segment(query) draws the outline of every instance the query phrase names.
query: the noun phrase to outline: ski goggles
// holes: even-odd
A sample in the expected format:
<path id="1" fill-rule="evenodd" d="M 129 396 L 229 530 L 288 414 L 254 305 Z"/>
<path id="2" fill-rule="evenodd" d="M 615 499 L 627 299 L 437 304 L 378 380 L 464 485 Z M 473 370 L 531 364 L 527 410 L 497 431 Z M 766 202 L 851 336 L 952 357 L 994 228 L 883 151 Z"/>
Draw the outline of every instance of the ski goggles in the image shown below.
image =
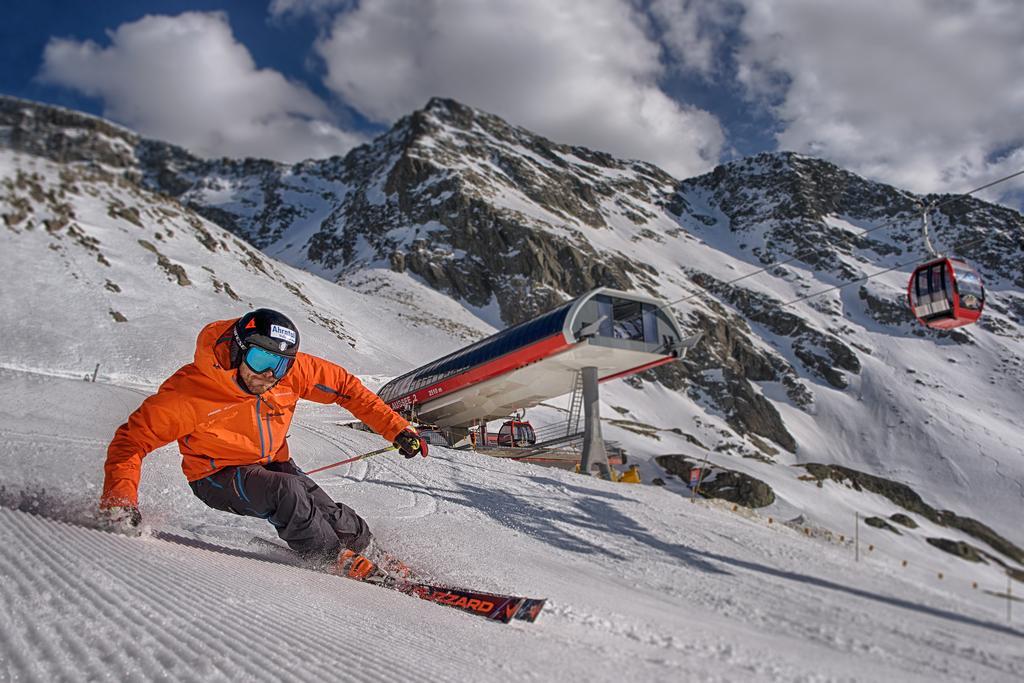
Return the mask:
<path id="1" fill-rule="evenodd" d="M 275 378 L 280 379 L 284 377 L 290 369 L 294 362 L 294 358 L 273 353 L 257 346 L 250 346 L 246 351 L 243 358 L 246 365 L 254 372 L 259 374 L 271 369 Z"/>

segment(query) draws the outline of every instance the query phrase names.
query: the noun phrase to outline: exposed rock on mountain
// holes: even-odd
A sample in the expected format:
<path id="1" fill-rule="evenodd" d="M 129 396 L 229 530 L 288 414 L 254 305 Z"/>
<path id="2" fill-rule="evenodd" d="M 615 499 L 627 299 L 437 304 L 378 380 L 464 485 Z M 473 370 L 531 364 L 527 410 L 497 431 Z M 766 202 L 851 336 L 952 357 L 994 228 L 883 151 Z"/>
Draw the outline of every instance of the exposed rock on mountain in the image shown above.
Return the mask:
<path id="1" fill-rule="evenodd" d="M 746 507 L 757 508 L 768 506 L 775 501 L 775 495 L 771 487 L 766 483 L 745 473 L 718 467 L 707 467 L 700 480 L 699 494 L 705 497 L 726 500 Z M 691 469 L 698 467 L 702 464 L 679 454 L 658 455 L 656 461 L 668 472 L 688 481 Z"/>
<path id="2" fill-rule="evenodd" d="M 950 539 L 936 538 L 925 538 L 928 543 L 946 552 L 971 562 L 985 562 L 984 557 L 984 552 L 972 545 L 962 541 L 955 541 Z"/>
<path id="3" fill-rule="evenodd" d="M 846 483 L 857 491 L 862 489 L 882 495 L 906 510 L 917 513 L 937 524 L 958 529 L 985 542 L 993 548 L 1018 562 L 1024 562 L 1024 550 L 1009 541 L 984 524 L 974 519 L 963 517 L 950 510 L 938 510 L 924 502 L 920 496 L 907 485 L 837 465 L 826 465 L 814 463 L 803 465 L 811 475 L 820 481 L 828 479 L 841 483 Z"/>
<path id="4" fill-rule="evenodd" d="M 288 263 L 364 287 L 355 275 L 375 267 L 407 273 L 473 307 L 495 306 L 504 324 L 519 322 L 598 285 L 644 290 L 661 297 L 687 293 L 685 323 L 706 333 L 685 364 L 665 366 L 642 375 L 719 410 L 735 432 L 762 436 L 793 452 L 798 443 L 758 384 L 779 382 L 792 405 L 812 410 L 815 383 L 843 391 L 861 371 L 863 348 L 849 322 L 851 299 L 815 298 L 810 305 L 825 317 L 809 318 L 775 294 L 731 282 L 687 256 L 712 243 L 750 258 L 750 271 L 761 267 L 803 293 L 821 273 L 841 284 L 864 276 L 875 262 L 884 265 L 922 253 L 918 202 L 945 201 L 943 197 L 920 197 L 858 177 L 827 162 L 788 153 L 760 155 L 718 167 L 712 173 L 680 182 L 651 165 L 556 143 L 451 100 L 437 99 L 397 122 L 388 133 L 344 156 L 289 166 L 264 160 L 203 160 L 167 143 L 148 140 L 99 118 L 0 97 L 0 143 L 23 152 L 79 165 L 162 193 Z M 1022 277 L 1012 258 L 1019 254 L 1024 218 L 1011 210 L 969 199 L 943 207 L 933 219 L 941 242 L 960 245 L 989 272 L 1020 284 Z M 935 335 L 914 324 L 898 291 L 882 291 L 872 282 L 858 286 L 857 303 L 866 316 L 901 335 Z M 1024 300 L 1011 296 L 993 306 L 1006 317 L 985 320 L 991 329 L 1008 336 L 1024 316 Z M 110 211 L 134 223 L 141 220 L 137 207 L 111 205 Z M 969 332 L 943 333 L 956 343 L 973 343 Z M 169 264 L 164 269 L 182 285 L 189 277 Z M 48 225 L 54 230 L 70 218 L 57 210 Z M 17 222 L 17 211 L 4 220 Z"/>
<path id="5" fill-rule="evenodd" d="M 919 525 L 910 517 L 901 513 L 894 513 L 888 518 L 891 520 L 903 526 L 911 529 L 918 528 Z"/>
<path id="6" fill-rule="evenodd" d="M 884 529 L 899 535 L 901 533 L 897 529 L 881 518 L 872 516 L 864 519 L 864 523 L 867 525 L 875 528 Z"/>
<path id="7" fill-rule="evenodd" d="M 630 416 L 632 424 L 659 424 L 655 438 L 709 452 L 720 472 L 705 491 L 768 505 L 775 493 L 742 469 L 787 471 L 785 466 L 815 460 L 858 465 L 859 469 L 813 470 L 816 476 L 880 493 L 925 519 L 970 533 L 1019 563 L 1021 548 L 973 518 L 931 508 L 898 487 L 864 479 L 863 469 L 901 481 L 909 470 L 940 484 L 970 480 L 981 490 L 1001 492 L 968 502 L 1000 516 L 1000 500 L 1021 501 L 1014 478 L 1020 395 L 1024 395 L 1022 214 L 977 199 L 916 195 L 856 176 L 825 161 L 788 153 L 765 154 L 724 164 L 701 177 L 679 180 L 648 164 L 554 142 L 452 100 L 434 99 L 375 140 L 343 156 L 288 165 L 257 159 L 205 159 L 86 114 L 0 97 L 0 147 L 11 169 L 0 180 L 0 233 L 13 239 L 44 234 L 70 273 L 84 256 L 103 275 L 93 278 L 103 322 L 139 323 L 149 282 L 128 283 L 119 274 L 125 261 L 145 264 L 147 278 L 184 297 L 211 292 L 219 303 L 250 303 L 266 288 L 305 311 L 308 320 L 354 348 L 360 335 L 327 310 L 321 279 L 281 272 L 280 261 L 382 300 L 402 297 L 388 283 L 426 285 L 462 303 L 458 314 L 499 327 L 523 320 L 599 285 L 643 291 L 669 303 L 685 329 L 704 334 L 683 362 L 664 365 L 626 380 L 665 403 L 660 414 Z M 908 269 L 926 257 L 919 224 L 920 203 L 941 204 L 932 214 L 935 242 L 977 263 L 991 293 L 981 324 L 941 334 L 918 325 L 905 306 Z M 398 314 L 404 327 L 454 333 L 445 339 L 478 339 L 481 330 L 426 307 Z M 403 367 L 407 356 L 398 353 L 388 367 Z M 609 421 L 609 430 L 627 430 L 626 421 Z M 893 516 L 891 521 L 911 529 L 914 521 Z"/>

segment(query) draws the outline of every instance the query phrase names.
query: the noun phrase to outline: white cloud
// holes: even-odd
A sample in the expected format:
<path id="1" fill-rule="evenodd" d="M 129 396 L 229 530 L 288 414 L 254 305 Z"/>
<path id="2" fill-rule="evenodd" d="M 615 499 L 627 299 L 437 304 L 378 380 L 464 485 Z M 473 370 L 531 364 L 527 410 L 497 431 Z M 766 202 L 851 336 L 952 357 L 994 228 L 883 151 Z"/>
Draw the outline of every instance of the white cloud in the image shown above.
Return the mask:
<path id="1" fill-rule="evenodd" d="M 306 15 L 311 15 L 321 18 L 325 17 L 335 11 L 354 5 L 356 0 L 272 0 L 268 10 L 272 17 L 279 18 L 290 16 L 295 17 Z"/>
<path id="2" fill-rule="evenodd" d="M 660 38 L 675 60 L 674 66 L 682 70 L 696 73 L 710 80 L 722 72 L 717 53 L 727 42 L 726 28 L 735 26 L 742 11 L 738 0 L 649 0 L 648 10 L 655 21 L 661 34 Z"/>
<path id="3" fill-rule="evenodd" d="M 707 170 L 717 162 L 724 137 L 717 119 L 707 112 L 680 103 L 659 89 L 658 80 L 664 73 L 660 47 L 645 34 L 645 18 L 621 0 L 517 0 L 377 0 L 338 15 L 316 48 L 327 64 L 326 85 L 364 115 L 375 121 L 389 122 L 425 104 L 431 96 L 447 96 L 498 115 L 561 142 L 584 145 L 620 156 L 650 161 L 683 178 Z"/>
<path id="4" fill-rule="evenodd" d="M 202 156 L 265 157 L 288 162 L 343 153 L 363 140 L 334 126 L 330 111 L 320 99 L 304 87 L 289 81 L 276 71 L 257 68 L 247 48 L 235 41 L 224 13 L 189 13 L 174 17 L 152 15 L 121 26 L 109 33 L 110 45 L 104 48 L 92 42 L 52 38 L 46 47 L 40 77 L 46 82 L 62 85 L 102 99 L 105 115 L 149 136 L 179 144 Z"/>
<path id="5" fill-rule="evenodd" d="M 1024 6 L 1017 0 L 976 0 L 972 1 L 890 0 L 781 0 L 771 3 L 749 0 L 740 29 L 747 43 L 739 52 L 740 78 L 751 94 L 765 100 L 784 124 L 778 139 L 779 147 L 824 157 L 860 173 L 917 191 L 965 191 L 1024 166 Z"/>

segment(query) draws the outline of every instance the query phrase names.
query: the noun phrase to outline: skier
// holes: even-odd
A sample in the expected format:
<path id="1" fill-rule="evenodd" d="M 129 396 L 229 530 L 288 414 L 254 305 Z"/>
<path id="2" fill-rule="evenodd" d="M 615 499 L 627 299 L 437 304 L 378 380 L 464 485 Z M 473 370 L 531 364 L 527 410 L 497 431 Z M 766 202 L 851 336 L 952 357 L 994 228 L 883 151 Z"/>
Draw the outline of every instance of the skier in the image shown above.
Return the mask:
<path id="1" fill-rule="evenodd" d="M 360 579 L 379 565 L 384 571 L 409 572 L 402 564 L 376 546 L 366 522 L 348 506 L 334 501 L 291 460 L 286 435 L 299 398 L 325 404 L 338 403 L 394 445 L 407 458 L 428 454 L 428 446 L 413 427 L 342 367 L 299 351 L 298 328 L 284 314 L 268 309 L 257 309 L 236 320 L 216 321 L 205 326 L 198 336 L 194 361 L 178 370 L 118 428 L 108 448 L 100 510 L 106 526 L 129 533 L 141 523 L 137 494 L 143 456 L 176 439 L 183 458 L 181 466 L 194 494 L 209 507 L 231 513 L 268 519 L 290 548 L 316 562 L 331 563 L 335 571 Z"/>

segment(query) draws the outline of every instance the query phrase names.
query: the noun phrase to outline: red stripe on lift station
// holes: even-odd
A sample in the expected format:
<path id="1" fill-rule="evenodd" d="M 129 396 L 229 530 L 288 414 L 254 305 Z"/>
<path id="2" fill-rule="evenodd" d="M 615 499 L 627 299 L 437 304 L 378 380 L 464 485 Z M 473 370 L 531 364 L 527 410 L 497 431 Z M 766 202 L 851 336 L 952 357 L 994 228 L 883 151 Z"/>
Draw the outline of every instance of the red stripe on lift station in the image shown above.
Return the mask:
<path id="1" fill-rule="evenodd" d="M 649 363 L 603 378 L 599 380 L 602 383 L 625 376 L 638 373 L 651 368 L 676 360 L 677 356 L 671 356 L 666 358 L 653 361 Z"/>
<path id="2" fill-rule="evenodd" d="M 414 404 L 420 404 L 462 388 L 473 385 L 506 373 L 555 354 L 573 345 L 566 342 L 563 334 L 560 332 L 556 334 L 515 351 L 419 390 L 412 395 Z M 404 404 L 409 395 L 389 401 L 389 405 Z"/>

